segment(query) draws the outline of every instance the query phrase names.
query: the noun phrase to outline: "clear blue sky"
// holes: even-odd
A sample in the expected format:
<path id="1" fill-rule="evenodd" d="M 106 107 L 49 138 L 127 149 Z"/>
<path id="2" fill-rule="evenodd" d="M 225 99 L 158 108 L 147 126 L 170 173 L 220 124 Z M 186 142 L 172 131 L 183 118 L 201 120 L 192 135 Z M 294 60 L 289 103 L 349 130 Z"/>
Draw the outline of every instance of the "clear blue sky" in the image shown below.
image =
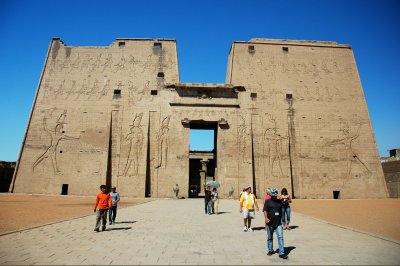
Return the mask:
<path id="1" fill-rule="evenodd" d="M 67 45 L 78 46 L 108 46 L 118 37 L 140 38 L 173 38 L 177 40 L 181 82 L 201 82 L 224 83 L 229 49 L 233 40 L 246 41 L 254 37 L 286 39 L 333 41 L 352 45 L 365 94 L 380 155 L 388 156 L 387 149 L 400 148 L 400 8 L 400 1 L 392 0 L 363 1 L 341 0 L 330 1 L 316 0 L 254 1 L 250 0 L 210 1 L 172 1 L 138 1 L 130 0 L 106 1 L 98 0 L 40 1 L 0 0 L 0 87 L 1 91 L 0 104 L 1 117 L 0 136 L 0 160 L 11 161 L 17 160 L 41 72 L 51 37 L 60 37 Z"/>

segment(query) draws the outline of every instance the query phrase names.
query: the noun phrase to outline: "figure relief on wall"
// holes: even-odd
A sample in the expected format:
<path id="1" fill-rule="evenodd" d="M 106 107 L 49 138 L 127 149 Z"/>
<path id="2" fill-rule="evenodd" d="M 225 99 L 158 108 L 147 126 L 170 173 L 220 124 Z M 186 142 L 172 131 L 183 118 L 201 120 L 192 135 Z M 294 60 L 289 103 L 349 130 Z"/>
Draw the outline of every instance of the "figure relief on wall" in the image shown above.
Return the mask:
<path id="1" fill-rule="evenodd" d="M 57 88 L 54 92 L 55 94 L 54 96 L 55 100 L 58 96 L 62 96 L 64 93 L 65 79 L 61 81 L 60 82 Z"/>
<path id="2" fill-rule="evenodd" d="M 238 126 L 238 140 L 239 152 L 240 162 L 246 164 L 251 164 L 251 138 L 249 130 L 247 128 L 245 120 L 242 116 L 239 116 L 240 122 Z"/>
<path id="3" fill-rule="evenodd" d="M 87 72 L 85 71 L 89 72 L 90 68 L 90 67 L 92 64 L 93 58 L 88 54 L 86 54 L 82 64 L 81 63 L 81 67 L 80 71 L 81 73 L 83 72 Z"/>
<path id="4" fill-rule="evenodd" d="M 99 94 L 99 98 L 98 99 L 102 98 L 102 97 L 107 95 L 109 90 L 110 90 L 110 81 L 111 80 L 107 79 L 104 85 L 103 86 L 103 87 Z"/>
<path id="5" fill-rule="evenodd" d="M 356 123 L 356 129 L 352 129 L 349 125 L 349 121 L 345 121 L 341 118 L 340 125 L 339 133 L 337 139 L 327 141 L 326 145 L 330 147 L 336 147 L 337 152 L 340 153 L 338 157 L 344 159 L 346 162 L 346 175 L 347 179 L 352 178 L 352 172 L 354 168 L 355 164 L 359 164 L 362 168 L 368 172 L 370 172 L 369 168 L 366 165 L 360 158 L 358 153 L 355 149 L 357 139 L 360 137 L 360 131 L 363 123 L 360 119 Z"/>
<path id="6" fill-rule="evenodd" d="M 40 155 L 35 161 L 32 166 L 33 171 L 35 171 L 35 168 L 40 164 L 46 159 L 50 157 L 53 169 L 56 174 L 62 173 L 61 172 L 58 167 L 57 162 L 57 151 L 58 147 L 62 141 L 74 140 L 78 140 L 80 137 L 72 137 L 65 134 L 64 128 L 67 112 L 65 109 L 60 115 L 55 124 L 54 129 L 49 129 L 47 124 L 47 120 L 53 115 L 54 109 L 50 109 L 44 117 L 42 121 L 44 130 L 50 137 L 50 143 L 46 144 L 46 148 L 45 152 Z"/>
<path id="7" fill-rule="evenodd" d="M 112 56 L 112 54 L 108 54 L 108 55 L 103 64 L 102 65 L 103 69 L 102 67 L 102 74 L 106 69 L 110 69 L 112 66 L 113 61 Z"/>
<path id="8" fill-rule="evenodd" d="M 129 143 L 127 158 L 123 172 L 123 176 L 137 176 L 139 167 L 139 162 L 142 156 L 143 138 L 144 140 L 143 130 L 141 124 L 143 113 L 138 113 L 140 114 L 136 114 L 130 126 L 130 132 L 125 136 L 125 141 Z"/>
<path id="9" fill-rule="evenodd" d="M 93 71 L 98 69 L 101 64 L 101 60 L 102 54 L 98 54 L 96 58 L 91 67 L 89 67 L 89 72 L 93 72 Z"/>
<path id="10" fill-rule="evenodd" d="M 283 151 L 283 141 L 287 139 L 287 137 L 284 137 L 278 134 L 278 129 L 276 123 L 276 119 L 270 114 L 266 112 L 267 128 L 265 131 L 263 136 L 265 145 L 264 146 L 264 157 L 267 161 L 265 165 L 267 166 L 267 176 L 277 178 L 285 176 L 282 169 L 282 160 L 285 155 Z"/>
<path id="11" fill-rule="evenodd" d="M 128 61 L 129 71 L 129 75 L 130 77 L 134 77 L 135 75 L 135 62 L 136 64 L 135 58 L 134 56 L 130 54 Z"/>
<path id="12" fill-rule="evenodd" d="M 71 63 L 69 73 L 70 73 L 74 70 L 80 69 L 81 61 L 82 61 L 79 54 L 78 54 L 75 60 Z"/>
<path id="13" fill-rule="evenodd" d="M 124 69 L 125 68 L 126 60 L 123 54 L 120 59 L 114 66 L 114 70 L 111 72 L 117 73 L 119 71 Z"/>
<path id="14" fill-rule="evenodd" d="M 166 168 L 167 164 L 168 156 L 168 145 L 169 147 L 168 139 L 170 116 L 168 116 L 164 118 L 162 122 L 161 127 L 157 135 L 157 161 L 156 168 Z"/>

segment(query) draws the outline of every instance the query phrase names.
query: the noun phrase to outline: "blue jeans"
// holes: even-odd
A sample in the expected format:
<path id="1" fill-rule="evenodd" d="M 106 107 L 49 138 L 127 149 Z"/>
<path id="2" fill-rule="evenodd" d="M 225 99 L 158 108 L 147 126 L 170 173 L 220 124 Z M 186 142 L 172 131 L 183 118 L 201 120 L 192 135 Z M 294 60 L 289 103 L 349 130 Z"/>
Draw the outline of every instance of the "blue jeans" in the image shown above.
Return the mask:
<path id="1" fill-rule="evenodd" d="M 109 209 L 109 221 L 111 222 L 115 222 L 117 211 L 117 206 L 111 206 L 113 207 Z"/>
<path id="2" fill-rule="evenodd" d="M 207 214 L 211 214 L 212 212 L 212 201 L 210 200 L 205 200 L 205 213 Z"/>
<path id="3" fill-rule="evenodd" d="M 267 243 L 268 251 L 273 252 L 274 252 L 273 245 L 273 234 L 275 230 L 277 235 L 278 240 L 279 250 L 279 255 L 284 255 L 284 249 L 283 230 L 282 225 L 277 226 L 279 227 L 274 227 L 267 225 Z"/>
<path id="4" fill-rule="evenodd" d="M 291 209 L 290 207 L 282 207 L 282 224 L 285 225 L 290 223 L 290 219 Z"/>

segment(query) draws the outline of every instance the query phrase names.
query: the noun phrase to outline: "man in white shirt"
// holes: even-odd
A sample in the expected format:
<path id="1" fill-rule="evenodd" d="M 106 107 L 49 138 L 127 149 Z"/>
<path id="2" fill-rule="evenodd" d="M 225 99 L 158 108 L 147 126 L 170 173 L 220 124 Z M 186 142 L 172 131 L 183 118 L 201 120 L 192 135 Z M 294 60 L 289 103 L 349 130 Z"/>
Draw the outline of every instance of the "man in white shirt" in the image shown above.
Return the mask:
<path id="1" fill-rule="evenodd" d="M 120 196 L 118 192 L 116 192 L 116 186 L 112 187 L 112 192 L 110 192 L 110 196 L 112 200 L 112 206 L 109 210 L 109 223 L 110 225 L 114 223 L 115 223 L 116 216 L 117 212 L 117 207 L 118 203 L 120 200 Z"/>

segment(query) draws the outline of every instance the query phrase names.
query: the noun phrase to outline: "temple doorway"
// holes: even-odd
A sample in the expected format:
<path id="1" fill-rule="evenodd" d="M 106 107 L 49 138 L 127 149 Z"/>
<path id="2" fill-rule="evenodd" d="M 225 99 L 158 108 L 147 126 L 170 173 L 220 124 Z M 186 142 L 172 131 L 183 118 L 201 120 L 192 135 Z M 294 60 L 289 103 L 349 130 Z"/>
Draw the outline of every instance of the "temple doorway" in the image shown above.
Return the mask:
<path id="1" fill-rule="evenodd" d="M 217 122 L 195 121 L 190 121 L 190 137 L 189 160 L 189 189 L 188 194 L 190 198 L 204 197 L 204 185 L 207 181 L 216 180 L 217 156 L 217 138 L 218 124 Z"/>

